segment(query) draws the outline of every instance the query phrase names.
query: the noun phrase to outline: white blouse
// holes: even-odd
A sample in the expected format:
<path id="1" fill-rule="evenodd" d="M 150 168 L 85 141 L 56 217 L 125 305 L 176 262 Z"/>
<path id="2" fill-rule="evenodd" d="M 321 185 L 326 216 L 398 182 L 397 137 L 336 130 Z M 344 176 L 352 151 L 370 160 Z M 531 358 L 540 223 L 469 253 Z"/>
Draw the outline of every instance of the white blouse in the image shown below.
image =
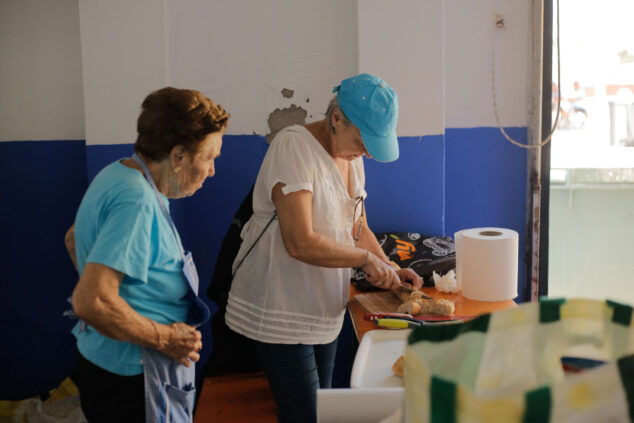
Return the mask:
<path id="1" fill-rule="evenodd" d="M 267 229 L 235 274 L 229 295 L 225 320 L 234 331 L 261 342 L 287 344 L 325 344 L 333 341 L 340 332 L 349 296 L 351 268 L 326 268 L 305 263 L 289 256 L 283 244 L 277 217 Z M 354 208 L 359 196 L 365 198 L 363 158 L 350 161 L 350 186 L 353 197 L 349 195 L 342 177 L 333 159 L 307 129 L 299 125 L 293 125 L 279 132 L 269 147 L 256 180 L 253 199 L 254 214 L 242 230 L 242 245 L 233 265 L 234 269 L 261 233 L 273 215 L 275 208 L 271 196 L 273 187 L 279 182 L 286 184 L 282 191 L 286 195 L 303 189 L 312 192 L 312 218 L 313 230 L 345 245 L 353 246 L 352 229 Z"/>

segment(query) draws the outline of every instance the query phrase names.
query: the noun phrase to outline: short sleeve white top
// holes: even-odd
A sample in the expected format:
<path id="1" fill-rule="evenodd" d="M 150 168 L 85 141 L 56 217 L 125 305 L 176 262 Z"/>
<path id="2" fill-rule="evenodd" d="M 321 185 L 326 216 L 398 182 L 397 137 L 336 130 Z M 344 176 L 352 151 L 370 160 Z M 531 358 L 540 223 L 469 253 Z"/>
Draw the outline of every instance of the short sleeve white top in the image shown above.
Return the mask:
<path id="1" fill-rule="evenodd" d="M 254 214 L 242 230 L 243 243 L 233 265 L 234 269 L 258 237 L 262 236 L 236 272 L 229 295 L 225 319 L 229 327 L 245 336 L 262 342 L 288 344 L 325 344 L 333 341 L 339 334 L 349 297 L 350 268 L 326 268 L 305 263 L 291 257 L 284 247 L 277 217 L 263 233 L 275 210 L 271 196 L 273 187 L 280 182 L 286 185 L 282 191 L 285 195 L 303 190 L 312 192 L 312 220 L 313 230 L 345 245 L 355 245 L 351 234 L 357 197 L 366 197 L 363 158 L 350 161 L 350 195 L 333 159 L 307 129 L 299 125 L 294 125 L 279 132 L 272 142 L 265 156 L 255 184 L 253 199 Z"/>

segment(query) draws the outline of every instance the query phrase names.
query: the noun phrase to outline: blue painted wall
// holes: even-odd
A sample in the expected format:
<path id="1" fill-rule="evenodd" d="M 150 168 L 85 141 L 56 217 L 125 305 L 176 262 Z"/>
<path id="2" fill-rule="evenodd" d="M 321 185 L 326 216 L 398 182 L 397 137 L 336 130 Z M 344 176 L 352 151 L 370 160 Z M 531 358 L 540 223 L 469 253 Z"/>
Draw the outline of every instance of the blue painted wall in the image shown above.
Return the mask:
<path id="1" fill-rule="evenodd" d="M 0 399 L 19 399 L 41 393 L 57 385 L 70 371 L 74 363 L 74 340 L 69 331 L 73 323 L 60 316 L 68 307 L 66 301 L 76 282 L 77 276 L 65 251 L 63 241 L 65 231 L 73 222 L 76 210 L 89 181 L 107 164 L 132 152 L 131 144 L 86 147 L 84 141 L 53 141 L 31 142 L 0 142 L 0 173 L 3 183 L 0 189 L 0 237 L 1 243 L 0 309 L 2 334 Z M 400 139 L 401 153 L 397 162 L 387 164 L 366 160 L 367 209 L 370 225 L 376 232 L 399 230 L 452 236 L 455 231 L 469 227 L 497 226 L 510 228 L 520 232 L 520 247 L 524 243 L 526 152 L 508 143 L 496 128 L 472 128 L 468 129 L 448 129 L 444 135 Z M 200 292 L 204 295 L 214 268 L 219 247 L 235 211 L 255 180 L 262 159 L 268 147 L 263 136 L 228 136 L 224 137 L 222 156 L 216 161 L 217 173 L 193 198 L 172 201 L 171 207 L 184 243 L 194 254 L 201 280 Z M 347 380 L 351 357 L 343 356 L 338 364 L 339 387 Z M 210 355 L 212 342 L 208 325 L 203 330 L 205 348 L 202 352 L 202 362 Z M 526 140 L 526 128 L 509 128 L 510 135 L 520 140 Z M 520 261 L 520 293 L 524 284 L 524 263 Z M 346 349 L 353 340 L 348 337 L 341 340 Z"/>
<path id="2" fill-rule="evenodd" d="M 526 264 L 523 258 L 524 254 L 526 203 L 526 185 L 527 161 L 526 150 L 513 145 L 504 138 L 498 128 L 472 128 L 468 129 L 447 129 L 445 134 L 446 146 L 446 234 L 452 237 L 459 230 L 478 227 L 498 227 L 512 229 L 519 233 L 518 290 L 520 296 L 516 301 L 524 301 L 523 295 L 526 282 Z M 513 139 L 525 144 L 527 139 L 527 128 L 504 128 Z"/>
<path id="3" fill-rule="evenodd" d="M 70 295 L 78 277 L 65 251 L 64 236 L 67 228 L 71 225 L 87 184 L 85 146 L 84 141 L 58 141 L 36 142 L 0 142 L 0 269 L 0 332 L 2 336 L 0 351 L 0 399 L 17 399 L 47 391 L 61 382 L 72 369 L 74 340 L 69 331 L 73 323 L 61 317 L 63 311 L 69 308 L 66 298 Z"/>
<path id="4" fill-rule="evenodd" d="M 390 163 L 381 163 L 374 160 L 365 159 L 367 201 L 368 221 L 374 232 L 401 231 L 419 232 L 425 234 L 445 234 L 445 141 L 443 135 L 415 138 L 400 138 L 400 155 L 397 161 Z"/>

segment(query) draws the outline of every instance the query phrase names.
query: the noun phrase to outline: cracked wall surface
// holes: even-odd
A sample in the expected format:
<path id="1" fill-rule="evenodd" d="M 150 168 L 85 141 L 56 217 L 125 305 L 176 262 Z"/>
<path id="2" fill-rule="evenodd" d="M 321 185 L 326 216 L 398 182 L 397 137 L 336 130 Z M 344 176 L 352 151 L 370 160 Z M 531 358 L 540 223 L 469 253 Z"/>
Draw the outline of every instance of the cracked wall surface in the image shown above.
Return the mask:
<path id="1" fill-rule="evenodd" d="M 266 135 L 266 140 L 269 144 L 280 130 L 288 126 L 296 124 L 302 124 L 300 125 L 306 124 L 307 110 L 293 104 L 289 107 L 281 109 L 277 108 L 273 112 L 269 114 L 268 120 L 268 124 L 270 131 L 270 133 Z"/>

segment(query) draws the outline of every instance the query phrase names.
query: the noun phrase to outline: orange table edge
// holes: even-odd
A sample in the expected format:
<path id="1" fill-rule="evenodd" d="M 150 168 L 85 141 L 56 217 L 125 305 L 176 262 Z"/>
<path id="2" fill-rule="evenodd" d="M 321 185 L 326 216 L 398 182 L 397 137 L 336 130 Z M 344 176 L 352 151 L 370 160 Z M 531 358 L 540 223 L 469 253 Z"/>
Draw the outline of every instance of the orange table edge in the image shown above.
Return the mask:
<path id="1" fill-rule="evenodd" d="M 205 379 L 194 422 L 199 423 L 208 421 L 221 422 L 242 422 L 265 423 L 277 421 L 276 408 L 267 380 L 262 372 L 219 376 Z M 517 306 L 512 300 L 501 302 L 481 302 L 468 299 L 459 294 L 444 294 L 431 287 L 422 290 L 434 299 L 445 298 L 455 303 L 455 315 L 474 316 Z M 377 329 L 374 323 L 363 320 L 364 310 L 353 300 L 354 296 L 362 293 L 351 284 L 350 291 L 350 301 L 348 307 L 357 339 L 360 341 L 365 333 L 371 330 Z"/>
<path id="2" fill-rule="evenodd" d="M 512 300 L 497 302 L 487 302 L 472 300 L 465 297 L 459 293 L 455 294 L 442 293 L 436 290 L 435 287 L 423 287 L 421 291 L 435 299 L 443 298 L 453 302 L 455 305 L 455 315 L 468 316 L 475 316 L 488 313 L 499 310 L 515 307 L 518 305 Z M 365 312 L 353 299 L 357 294 L 370 294 L 373 292 L 360 292 L 352 283 L 350 286 L 350 298 L 348 308 L 357 339 L 359 342 L 367 331 L 377 329 L 376 325 L 372 322 L 366 321 L 362 318 Z"/>

